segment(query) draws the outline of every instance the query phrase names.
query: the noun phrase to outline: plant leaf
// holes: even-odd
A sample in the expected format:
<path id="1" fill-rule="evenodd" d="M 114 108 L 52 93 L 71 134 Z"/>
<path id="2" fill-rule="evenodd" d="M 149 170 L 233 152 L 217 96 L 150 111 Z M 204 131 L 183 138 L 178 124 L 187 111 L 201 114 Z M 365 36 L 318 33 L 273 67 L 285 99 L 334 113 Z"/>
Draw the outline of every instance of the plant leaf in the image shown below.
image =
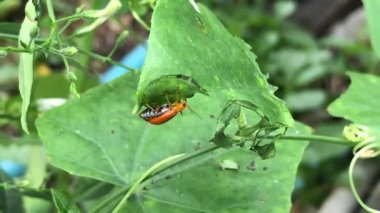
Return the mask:
<path id="1" fill-rule="evenodd" d="M 180 153 L 189 153 L 208 144 L 216 129 L 216 117 L 203 114 L 202 119 L 188 111 L 163 125 L 157 126 L 151 125 L 141 119 L 136 115 L 131 115 L 134 103 L 135 90 L 139 76 L 135 72 L 130 72 L 117 80 L 105 85 L 90 90 L 81 96 L 81 100 L 73 100 L 62 106 L 44 113 L 37 121 L 37 129 L 46 149 L 47 154 L 52 164 L 76 175 L 86 176 L 115 184 L 124 185 L 130 184 L 140 176 L 143 172 L 162 159 Z M 166 190 L 165 199 L 172 200 L 174 195 L 169 194 L 181 181 L 184 186 L 180 191 L 188 196 L 196 196 L 201 200 L 205 201 L 209 198 L 226 202 L 223 207 L 233 206 L 238 198 L 251 199 L 247 202 L 262 203 L 261 198 L 277 202 L 276 206 L 266 205 L 270 208 L 289 208 L 290 204 L 289 197 L 293 186 L 297 166 L 307 143 L 303 142 L 288 142 L 282 141 L 277 144 L 276 157 L 263 161 L 250 151 L 220 148 L 220 151 L 214 152 L 196 160 L 176 167 L 168 173 L 162 173 L 161 177 L 180 175 L 181 179 L 175 179 L 175 185 L 168 181 L 169 188 L 165 189 L 167 185 L 153 184 L 160 190 Z M 227 159 L 237 162 L 243 170 L 253 161 L 257 163 L 258 173 L 251 174 L 245 171 L 223 175 L 218 168 L 219 163 Z M 162 202 L 153 202 L 153 197 L 159 193 L 152 190 L 144 198 L 143 208 L 151 209 L 159 205 L 160 210 L 166 207 Z M 187 191 L 195 178 L 202 179 L 202 183 L 195 182 L 197 188 L 202 188 L 206 182 L 216 184 L 209 190 L 211 194 L 196 194 L 202 191 Z M 218 209 L 213 201 L 208 205 L 195 199 L 187 201 L 196 208 L 213 209 Z M 208 102 L 207 97 L 201 96 L 197 99 L 191 100 L 192 106 L 207 106 Z M 292 131 L 298 131 L 300 135 L 305 132 L 305 127 L 298 127 Z M 132 202 L 127 208 L 140 207 L 140 203 Z M 213 188 L 222 190 L 221 197 L 213 192 Z M 241 181 L 236 179 L 240 173 L 243 177 Z M 234 191 L 242 193 L 237 198 Z M 136 195 L 140 195 L 143 191 L 137 191 Z M 281 191 L 270 191 L 277 190 L 281 184 Z M 226 186 L 229 192 L 221 189 Z M 263 184 L 270 188 L 261 188 Z M 257 196 L 251 197 L 258 190 Z M 274 185 L 275 179 L 280 182 Z M 186 174 L 178 173 L 186 170 Z M 275 192 L 277 196 L 269 196 Z M 156 181 L 162 181 L 159 176 Z M 247 190 L 240 191 L 246 186 Z M 209 107 L 203 107 L 207 111 Z M 249 206 L 250 210 L 255 207 Z"/>
<path id="2" fill-rule="evenodd" d="M 217 118 L 228 101 L 235 99 L 252 102 L 274 123 L 278 122 L 290 126 L 293 121 L 283 102 L 274 96 L 265 78 L 260 72 L 252 54 L 243 42 L 231 36 L 208 10 L 201 6 L 201 16 L 196 12 L 188 1 L 173 1 L 159 0 L 152 20 L 156 23 L 165 23 L 161 27 L 167 26 L 175 30 L 176 37 L 166 38 L 168 28 L 161 29 L 153 24 L 149 42 L 149 54 L 142 76 L 134 72 L 130 72 L 114 81 L 90 90 L 81 96 L 81 100 L 72 100 L 62 106 L 44 113 L 37 121 L 37 129 L 52 164 L 73 174 L 92 178 L 119 185 L 130 185 L 150 167 L 165 158 L 182 153 L 190 153 L 199 148 L 209 145 L 210 140 L 216 132 Z M 151 125 L 132 113 L 135 102 L 136 87 L 139 79 L 142 93 L 142 101 L 146 96 L 145 89 L 154 87 L 160 91 L 151 90 L 148 92 L 165 100 L 165 92 L 169 91 L 171 100 L 176 98 L 176 82 L 182 86 L 179 92 L 196 91 L 201 93 L 205 88 L 210 96 L 202 95 L 188 99 L 188 103 L 199 116 L 187 110 L 164 125 Z M 262 161 L 268 171 L 274 165 L 279 164 L 275 168 L 281 168 L 281 176 L 276 176 L 279 169 L 273 169 L 272 178 L 266 178 L 266 172 L 259 172 L 259 180 L 266 180 L 265 185 L 273 186 L 276 177 L 281 177 L 278 181 L 284 181 L 284 186 L 271 201 L 280 203 L 273 208 L 290 208 L 289 196 L 293 186 L 296 169 L 306 142 L 292 143 L 281 142 L 276 151 L 281 158 L 279 162 L 274 158 L 269 161 Z M 209 170 L 201 179 L 205 183 L 214 183 L 215 173 L 219 170 L 212 167 L 229 158 L 241 165 L 251 165 L 253 159 L 259 159 L 254 153 L 240 149 L 221 149 L 178 166 L 159 175 L 175 175 L 179 172 L 186 172 L 186 178 L 178 180 L 177 184 L 183 182 L 188 190 L 194 178 L 190 174 L 198 174 L 197 179 L 204 171 Z M 250 193 L 243 192 L 241 197 L 252 202 L 252 193 L 263 184 L 244 171 L 245 176 L 241 183 L 234 184 L 230 181 L 236 177 L 235 173 L 220 176 L 220 183 L 213 186 L 217 188 L 226 187 L 234 192 L 223 191 L 221 198 L 212 193 L 200 194 L 196 191 L 188 191 L 187 193 L 199 196 L 199 200 L 207 201 L 210 197 L 230 202 L 223 205 L 232 207 L 236 202 L 234 190 L 239 191 L 249 183 Z M 213 202 L 201 203 L 196 200 L 188 200 L 193 209 L 218 209 Z M 193 33 L 183 26 L 173 23 L 177 13 L 185 16 L 176 20 L 197 29 L 197 34 Z M 143 209 L 150 209 L 159 204 L 144 198 Z M 271 193 L 264 190 L 259 198 L 272 198 Z M 247 112 L 247 125 L 252 127 L 252 113 Z M 151 45 L 164 38 L 163 46 Z M 176 43 L 168 42 L 172 39 L 176 39 L 179 46 L 175 47 Z M 132 208 L 141 204 L 130 201 Z M 144 190 L 138 190 L 134 197 L 139 196 Z M 175 194 L 164 194 L 170 200 Z M 187 43 L 181 42 L 184 38 L 188 42 L 190 38 L 193 42 Z M 300 128 L 298 132 L 304 132 L 304 128 Z M 248 206 L 248 211 L 256 207 Z M 166 187 L 168 191 L 174 185 Z M 196 60 L 187 58 L 194 56 Z M 164 73 L 165 68 L 171 69 Z M 226 169 L 225 172 L 235 172 Z M 183 75 L 177 79 L 178 74 Z"/>
<path id="3" fill-rule="evenodd" d="M 368 25 L 369 30 L 371 38 L 372 46 L 378 58 L 380 58 L 380 25 L 378 24 L 378 20 L 380 20 L 380 13 L 379 15 L 380 7 L 380 1 L 376 0 L 363 0 L 364 8 L 365 8 Z"/>
<path id="4" fill-rule="evenodd" d="M 22 127 L 25 132 L 29 133 L 27 122 L 27 113 L 30 102 L 32 85 L 33 81 L 33 61 L 34 55 L 33 51 L 28 53 L 20 53 L 19 74 L 19 88 L 20 92 L 23 102 L 22 101 L 21 118 L 21 123 Z M 34 32 L 37 26 L 37 22 L 35 20 L 35 9 L 33 4 L 31 0 L 29 0 L 25 7 L 26 15 L 20 28 L 18 46 L 20 48 L 24 48 L 23 45 L 27 44 L 28 48 L 34 48 L 34 42 L 31 37 L 31 33 Z"/>
<path id="5" fill-rule="evenodd" d="M 376 89 L 380 87 L 380 78 L 376 76 L 369 74 L 365 74 L 350 72 L 348 74 L 351 80 L 351 84 L 348 90 L 336 100 L 331 104 L 329 105 L 328 110 L 330 114 L 337 117 L 341 117 L 361 125 L 365 125 L 372 129 L 374 133 L 380 136 L 380 116 L 376 116 L 380 114 L 380 98 L 380 90 Z"/>

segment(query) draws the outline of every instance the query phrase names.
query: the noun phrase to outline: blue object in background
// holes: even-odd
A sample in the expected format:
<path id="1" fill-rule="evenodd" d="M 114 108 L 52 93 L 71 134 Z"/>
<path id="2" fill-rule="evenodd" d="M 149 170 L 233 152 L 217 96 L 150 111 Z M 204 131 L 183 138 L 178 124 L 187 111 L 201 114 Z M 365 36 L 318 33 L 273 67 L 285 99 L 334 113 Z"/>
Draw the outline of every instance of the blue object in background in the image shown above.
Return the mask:
<path id="1" fill-rule="evenodd" d="M 0 160 L 0 169 L 2 170 L 8 175 L 12 177 L 20 177 L 24 175 L 26 171 L 26 165 L 19 163 L 13 162 L 15 161 L 5 160 Z"/>
<path id="2" fill-rule="evenodd" d="M 141 44 L 136 47 L 130 52 L 125 56 L 124 56 L 120 62 L 121 63 L 129 67 L 136 69 L 140 69 L 144 63 L 145 58 L 147 51 L 147 47 L 146 43 L 142 44 Z M 110 81 L 122 75 L 127 72 L 129 71 L 119 66 L 114 66 L 107 70 L 100 79 L 101 83 L 105 83 Z"/>

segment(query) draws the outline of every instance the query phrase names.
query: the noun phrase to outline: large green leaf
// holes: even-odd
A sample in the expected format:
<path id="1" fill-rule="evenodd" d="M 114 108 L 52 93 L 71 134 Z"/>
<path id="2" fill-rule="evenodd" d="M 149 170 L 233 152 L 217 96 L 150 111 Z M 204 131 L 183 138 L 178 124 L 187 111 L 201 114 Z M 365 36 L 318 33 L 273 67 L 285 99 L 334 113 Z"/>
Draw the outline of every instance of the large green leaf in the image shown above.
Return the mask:
<path id="1" fill-rule="evenodd" d="M 148 52 L 142 72 L 137 93 L 138 101 L 149 105 L 159 102 L 166 102 L 165 94 L 170 95 L 172 99 L 176 99 L 176 85 L 171 85 L 165 82 L 159 87 L 153 90 L 149 89 L 151 83 L 163 76 L 180 74 L 190 76 L 209 92 L 209 103 L 215 102 L 217 98 L 220 103 L 224 104 L 233 99 L 249 101 L 257 106 L 272 121 L 292 126 L 293 121 L 283 101 L 277 99 L 255 61 L 256 57 L 250 50 L 247 44 L 238 38 L 231 35 L 210 11 L 199 4 L 199 10 L 187 0 L 159 0 L 152 17 L 152 25 L 148 43 Z M 214 110 L 220 110 L 220 106 Z M 180 94 L 186 92 L 181 90 Z"/>
<path id="2" fill-rule="evenodd" d="M 358 124 L 365 125 L 371 128 L 375 134 L 380 135 L 380 117 L 377 115 L 380 115 L 380 90 L 377 88 L 380 88 L 380 78 L 376 76 L 369 74 L 364 74 L 349 72 L 348 74 L 351 80 L 351 84 L 348 90 L 340 97 L 331 104 L 328 108 L 329 113 L 334 116 L 341 117 L 354 122 Z"/>
<path id="3" fill-rule="evenodd" d="M 191 32 L 181 26 L 173 25 L 173 19 L 178 18 L 178 22 L 187 20 L 187 18 L 172 17 L 177 13 L 199 15 L 198 19 L 193 16 L 197 25 L 199 20 L 207 27 L 207 34 L 214 35 L 209 39 L 194 39 L 192 45 L 186 45 L 179 49 L 153 45 L 167 32 L 163 30 L 155 32 L 156 24 L 152 26 L 152 33 L 149 39 L 149 50 L 146 67 L 141 77 L 137 73 L 131 72 L 110 83 L 90 90 L 81 96 L 80 100 L 71 100 L 66 104 L 45 113 L 37 120 L 37 129 L 46 149 L 47 154 L 52 164 L 73 174 L 89 177 L 120 185 L 130 185 L 151 166 L 168 157 L 182 153 L 190 153 L 197 149 L 208 145 L 215 134 L 217 123 L 217 117 L 222 111 L 227 101 L 231 99 L 244 99 L 253 102 L 274 122 L 292 125 L 292 120 L 282 101 L 273 96 L 269 86 L 258 68 L 253 56 L 241 41 L 230 36 L 210 12 L 201 6 L 201 14 L 196 13 L 188 1 L 170 1 L 160 0 L 153 16 L 154 23 L 164 22 L 173 27 L 181 27 L 171 32 L 178 35 L 175 39 L 182 45 L 181 39 L 188 39 Z M 218 210 L 242 204 L 261 201 L 263 206 L 270 202 L 267 207 L 272 212 L 290 208 L 290 193 L 293 187 L 296 169 L 306 143 L 281 142 L 278 146 L 277 157 L 267 161 L 262 161 L 252 152 L 236 148 L 229 150 L 224 148 L 180 165 L 159 175 L 155 180 L 159 185 L 148 186 L 148 193 L 140 190 L 136 193 L 144 196 L 143 209 L 166 207 L 162 202 L 152 201 L 161 191 L 166 193 L 160 198 L 176 203 L 167 207 L 172 209 L 175 204 L 190 206 L 195 209 Z M 165 79 L 170 83 L 175 80 L 168 74 L 181 74 L 191 76 L 203 87 L 208 90 L 210 96 L 198 95 L 187 101 L 196 114 L 186 110 L 171 121 L 163 125 L 151 125 L 132 113 L 133 108 L 136 104 L 135 98 L 138 81 L 147 86 L 155 79 Z M 224 159 L 236 162 L 240 167 L 238 171 L 220 170 L 219 165 Z M 163 74 L 161 66 L 172 69 L 179 65 L 179 70 Z M 174 63 L 169 67 L 156 56 L 168 61 L 170 55 Z M 214 189 L 218 189 L 222 196 L 205 188 L 207 183 Z M 129 208 L 138 208 L 141 202 L 129 202 Z M 181 193 L 193 199 L 179 201 Z M 214 41 L 220 46 L 225 41 L 228 48 L 216 48 Z M 246 121 L 252 125 L 254 119 L 247 113 Z M 250 204 L 242 207 L 251 212 L 255 207 Z M 172 194 L 181 183 L 184 185 L 177 194 Z M 229 59 L 230 53 L 237 54 L 240 58 Z M 305 132 L 305 128 L 297 127 L 294 132 Z M 173 181 L 167 183 L 165 177 L 171 176 Z M 195 183 L 192 188 L 196 176 L 203 180 Z M 216 201 L 226 202 L 218 208 Z M 174 43 L 162 43 L 173 48 Z M 161 71 L 154 74 L 153 66 Z M 214 202 L 200 202 L 215 198 Z M 194 68 L 197 72 L 191 73 L 187 71 Z M 189 60 L 192 51 L 195 58 Z M 256 197 L 252 197 L 256 191 L 260 194 Z M 188 209 L 179 207 L 179 212 Z M 242 191 L 241 195 L 237 196 L 238 191 Z M 237 202 L 238 197 L 244 200 Z M 154 75 L 157 77 L 146 80 Z M 231 182 L 232 178 L 236 183 Z"/>
<path id="4" fill-rule="evenodd" d="M 380 1 L 376 0 L 363 0 L 364 6 L 365 8 L 368 25 L 369 30 L 371 38 L 372 46 L 378 58 L 380 58 L 380 24 L 379 26 L 378 21 L 380 18 L 380 12 L 379 14 L 380 8 Z"/>
<path id="5" fill-rule="evenodd" d="M 90 177 L 116 184 L 125 185 L 129 184 L 155 163 L 169 156 L 185 152 L 189 153 L 208 144 L 216 128 L 216 119 L 209 116 L 199 118 L 188 111 L 164 125 L 156 126 L 151 125 L 131 113 L 134 103 L 134 96 L 138 78 L 137 74 L 129 73 L 118 80 L 106 85 L 91 90 L 82 96 L 80 100 L 74 100 L 61 107 L 52 110 L 44 114 L 38 120 L 37 125 L 40 137 L 44 143 L 47 154 L 53 165 L 57 166 L 73 174 Z M 231 207 L 236 203 L 236 195 L 238 191 L 242 190 L 241 196 L 237 198 L 252 199 L 245 202 L 264 200 L 260 208 L 267 203 L 276 203 L 276 206 L 268 206 L 273 212 L 277 208 L 288 208 L 290 204 L 289 198 L 295 176 L 296 168 L 300 160 L 306 143 L 300 142 L 282 142 L 278 144 L 276 157 L 262 162 L 254 153 L 238 149 L 224 150 L 212 153 L 162 175 L 162 176 L 173 175 L 173 182 L 165 182 L 166 179 L 156 181 L 163 184 L 153 184 L 157 189 L 149 190 L 144 199 L 144 208 L 154 208 L 158 205 L 162 208 L 163 202 L 152 202 L 160 190 L 166 191 L 164 199 L 179 203 L 186 202 L 194 208 L 211 209 L 217 209 Z M 195 200 L 183 201 L 173 200 L 175 195 L 170 193 L 182 182 L 185 188 L 179 188 L 180 192 L 187 196 L 198 197 L 199 200 L 206 200 L 211 196 L 216 197 L 214 202 L 206 203 Z M 218 164 L 224 159 L 231 159 L 237 162 L 240 167 L 241 171 L 221 171 Z M 214 183 L 213 189 L 219 189 L 223 196 L 218 198 L 216 194 L 206 194 L 205 183 Z M 189 102 L 194 106 L 207 105 L 207 98 L 200 97 Z M 251 172 L 245 168 L 254 160 L 257 168 Z M 184 170 L 192 168 L 178 178 L 178 174 L 174 175 L 179 170 Z M 216 207 L 216 200 L 226 202 L 222 207 Z M 256 191 L 260 192 L 257 197 L 251 197 Z M 296 130 L 301 134 L 305 131 L 301 128 Z M 230 194 L 223 186 L 233 190 Z M 202 179 L 202 182 L 195 182 L 195 178 Z M 190 191 L 192 182 L 195 188 Z M 251 194 L 246 195 L 249 188 Z"/>

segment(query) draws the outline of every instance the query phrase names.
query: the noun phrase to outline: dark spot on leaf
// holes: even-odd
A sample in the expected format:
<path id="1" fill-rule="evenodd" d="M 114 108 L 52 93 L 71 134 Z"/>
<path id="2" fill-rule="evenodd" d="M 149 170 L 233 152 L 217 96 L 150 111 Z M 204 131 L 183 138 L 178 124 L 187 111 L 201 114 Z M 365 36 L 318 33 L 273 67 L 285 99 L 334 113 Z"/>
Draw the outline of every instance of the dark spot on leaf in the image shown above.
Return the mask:
<path id="1" fill-rule="evenodd" d="M 198 24 L 199 25 L 202 32 L 206 34 L 208 33 L 208 30 L 206 26 L 199 16 L 196 16 L 196 20 Z"/>
<path id="2" fill-rule="evenodd" d="M 248 170 L 255 171 L 256 170 L 256 166 L 255 161 L 251 161 L 247 167 Z"/>
<path id="3" fill-rule="evenodd" d="M 111 130 L 111 134 L 114 134 L 116 132 L 113 130 Z"/>
<path id="4" fill-rule="evenodd" d="M 151 179 L 150 184 L 153 185 L 154 185 L 156 181 L 153 179 Z"/>
<path id="5" fill-rule="evenodd" d="M 216 117 L 214 115 L 210 115 L 210 118 L 214 119 Z"/>
<path id="6" fill-rule="evenodd" d="M 262 168 L 264 172 L 265 171 L 269 169 L 265 166 Z"/>
<path id="7" fill-rule="evenodd" d="M 199 150 L 201 147 L 201 143 L 198 142 L 194 148 L 194 150 Z"/>
<path id="8" fill-rule="evenodd" d="M 164 178 L 168 180 L 169 180 L 173 178 L 173 176 L 172 175 L 168 175 Z"/>

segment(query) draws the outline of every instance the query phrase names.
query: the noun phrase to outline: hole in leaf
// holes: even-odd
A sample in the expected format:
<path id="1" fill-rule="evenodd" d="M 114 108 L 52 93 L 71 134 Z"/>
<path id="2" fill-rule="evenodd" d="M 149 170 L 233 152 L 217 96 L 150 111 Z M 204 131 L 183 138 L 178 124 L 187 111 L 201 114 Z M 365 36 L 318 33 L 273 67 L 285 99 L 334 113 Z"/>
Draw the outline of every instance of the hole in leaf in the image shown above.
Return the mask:
<path id="1" fill-rule="evenodd" d="M 226 105 L 218 117 L 217 122 L 217 129 L 214 138 L 210 140 L 219 146 L 229 147 L 236 146 L 247 147 L 252 151 L 256 152 L 262 159 L 267 159 L 273 157 L 275 154 L 275 146 L 274 142 L 280 137 L 286 133 L 287 126 L 279 123 L 274 123 L 270 122 L 269 118 L 260 111 L 257 106 L 248 101 L 240 100 L 231 100 Z M 236 125 L 231 125 L 232 122 L 236 122 Z"/>

